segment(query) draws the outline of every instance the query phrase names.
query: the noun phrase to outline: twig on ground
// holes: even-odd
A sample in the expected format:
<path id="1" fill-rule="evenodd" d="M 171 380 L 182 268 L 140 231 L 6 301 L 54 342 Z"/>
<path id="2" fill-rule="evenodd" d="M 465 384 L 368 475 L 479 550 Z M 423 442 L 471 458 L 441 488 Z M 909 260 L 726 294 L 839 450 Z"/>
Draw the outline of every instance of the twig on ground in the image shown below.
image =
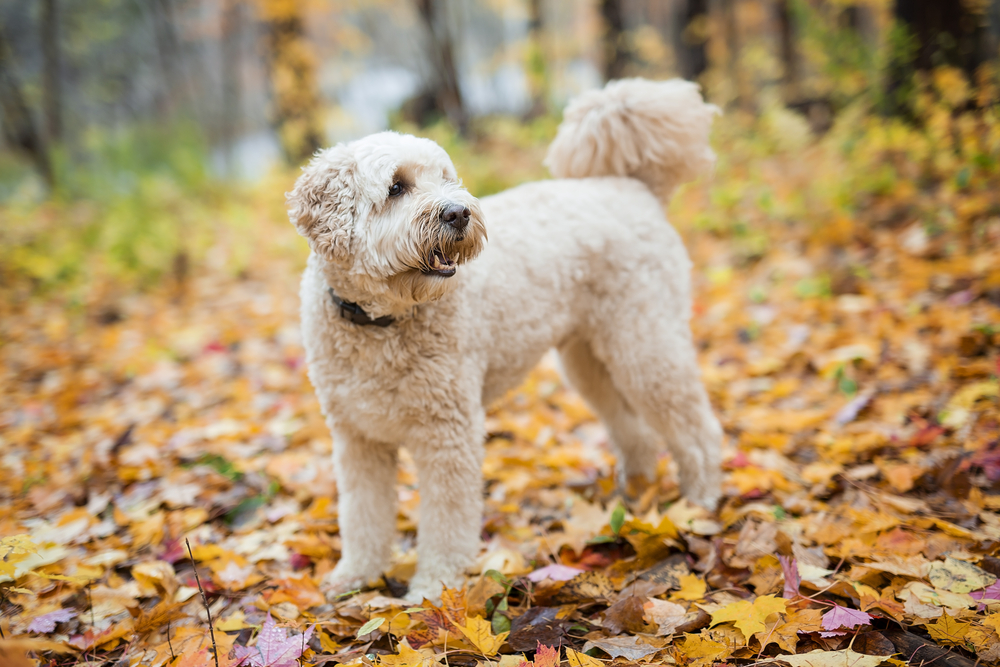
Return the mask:
<path id="1" fill-rule="evenodd" d="M 0 591 L 0 639 L 6 639 L 2 627 L 2 621 L 3 615 L 2 611 L 3 605 L 7 603 L 6 590 L 2 590 L 4 591 Z"/>
<path id="2" fill-rule="evenodd" d="M 213 624 L 209 605 L 197 571 L 196 563 L 193 558 L 193 554 L 190 545 L 189 540 L 185 537 L 185 541 L 194 572 L 196 582 L 204 604 L 207 616 L 209 631 L 213 646 L 213 654 L 216 667 L 219 667 L 219 663 L 218 650 L 214 634 Z"/>
<path id="3" fill-rule="evenodd" d="M 166 636 L 168 645 L 171 655 L 171 660 L 175 660 L 176 658 L 172 645 L 170 637 L 171 626 L 171 622 L 172 621 L 168 620 L 167 627 L 167 631 Z"/>
<path id="4" fill-rule="evenodd" d="M 96 628 L 96 624 L 94 608 L 91 589 L 91 583 L 92 582 L 88 581 L 86 589 L 90 608 L 91 622 L 92 626 Z"/>

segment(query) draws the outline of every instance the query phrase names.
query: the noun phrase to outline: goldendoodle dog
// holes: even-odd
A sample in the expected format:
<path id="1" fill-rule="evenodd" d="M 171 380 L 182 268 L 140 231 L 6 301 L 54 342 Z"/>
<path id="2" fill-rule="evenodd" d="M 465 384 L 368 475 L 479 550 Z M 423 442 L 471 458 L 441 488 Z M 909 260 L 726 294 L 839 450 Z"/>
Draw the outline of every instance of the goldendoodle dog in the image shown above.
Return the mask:
<path id="1" fill-rule="evenodd" d="M 679 80 L 618 80 L 571 102 L 545 161 L 556 179 L 526 184 L 478 201 L 464 188 L 447 153 L 433 141 L 387 131 L 321 151 L 311 160 L 288 197 L 290 219 L 312 248 L 301 286 L 302 325 L 309 375 L 332 433 L 343 556 L 324 584 L 331 595 L 377 580 L 389 563 L 395 537 L 397 449 L 406 445 L 418 468 L 420 501 L 416 573 L 410 584 L 409 599 L 438 598 L 443 585 L 455 586 L 478 553 L 483 501 L 484 407 L 517 385 L 548 350 L 556 347 L 566 376 L 606 425 L 618 458 L 620 481 L 653 474 L 662 441 L 678 464 L 681 491 L 692 501 L 712 509 L 720 496 L 720 428 L 701 382 L 689 326 L 691 266 L 681 239 L 664 217 L 664 205 L 677 185 L 711 169 L 714 159 L 707 137 L 716 108 L 703 102 L 695 84 Z"/>

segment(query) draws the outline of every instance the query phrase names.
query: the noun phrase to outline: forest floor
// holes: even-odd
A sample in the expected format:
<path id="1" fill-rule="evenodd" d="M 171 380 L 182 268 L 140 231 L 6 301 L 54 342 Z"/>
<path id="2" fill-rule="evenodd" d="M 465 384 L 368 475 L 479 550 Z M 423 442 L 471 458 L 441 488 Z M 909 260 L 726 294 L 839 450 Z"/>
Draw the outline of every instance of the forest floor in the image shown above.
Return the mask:
<path id="1" fill-rule="evenodd" d="M 762 158 L 736 142 L 719 144 L 724 157 L 715 185 L 688 188 L 670 210 L 693 258 L 696 299 L 693 325 L 705 381 L 726 432 L 724 501 L 712 514 L 681 500 L 670 457 L 660 459 L 659 482 L 625 504 L 614 486 L 614 461 L 604 430 L 548 360 L 489 412 L 483 549 L 465 590 L 446 591 L 442 604 L 413 607 L 400 600 L 413 569 L 419 493 L 411 461 L 404 455 L 397 486 L 401 539 L 392 570 L 380 586 L 327 603 L 318 585 L 340 556 L 330 439 L 307 378 L 297 324 L 297 287 L 303 246 L 287 223 L 272 222 L 246 271 L 234 276 L 222 260 L 201 262 L 188 277 L 140 292 L 97 290 L 81 308 L 57 294 L 4 299 L 0 316 L 0 630 L 0 664 L 11 665 L 265 666 L 339 664 L 400 667 L 503 665 L 595 667 L 604 662 L 690 665 L 786 663 L 792 667 L 874 667 L 882 663 L 1000 664 L 1000 361 L 1000 198 L 995 165 L 926 184 L 897 164 L 896 184 L 845 213 L 824 209 L 807 221 L 815 201 L 793 202 L 820 182 L 841 178 L 830 151 L 799 149 Z"/>

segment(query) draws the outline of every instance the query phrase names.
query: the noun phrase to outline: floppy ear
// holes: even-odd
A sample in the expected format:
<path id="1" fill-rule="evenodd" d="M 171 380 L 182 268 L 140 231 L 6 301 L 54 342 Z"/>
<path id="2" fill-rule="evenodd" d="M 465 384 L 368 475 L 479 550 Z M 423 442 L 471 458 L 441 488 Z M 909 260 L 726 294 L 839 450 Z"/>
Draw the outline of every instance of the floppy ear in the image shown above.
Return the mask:
<path id="1" fill-rule="evenodd" d="M 286 202 L 290 219 L 300 234 L 306 238 L 313 252 L 329 261 L 343 261 L 349 257 L 353 221 L 356 211 L 355 162 L 342 144 L 320 152 L 307 165 L 290 193 L 286 194 Z"/>

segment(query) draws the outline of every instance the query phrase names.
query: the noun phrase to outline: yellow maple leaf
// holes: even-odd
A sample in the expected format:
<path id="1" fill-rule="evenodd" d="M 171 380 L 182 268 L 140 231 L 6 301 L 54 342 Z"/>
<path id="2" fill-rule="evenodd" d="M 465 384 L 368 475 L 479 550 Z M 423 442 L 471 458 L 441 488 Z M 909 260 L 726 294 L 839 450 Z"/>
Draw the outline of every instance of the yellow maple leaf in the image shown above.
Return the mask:
<path id="1" fill-rule="evenodd" d="M 379 664 L 389 667 L 428 667 L 436 662 L 432 657 L 410 647 L 408 641 L 404 638 L 398 645 L 399 653 L 396 655 L 383 655 L 379 656 Z"/>
<path id="2" fill-rule="evenodd" d="M 776 598 L 773 594 L 756 598 L 751 605 L 750 601 L 742 600 L 731 603 L 711 614 L 712 622 L 710 627 L 731 620 L 747 639 L 755 634 L 764 630 L 766 626 L 765 622 L 770 615 L 777 613 L 781 613 L 785 611 L 788 601 L 780 598 Z"/>
<path id="3" fill-rule="evenodd" d="M 489 656 L 495 655 L 503 644 L 510 632 L 503 632 L 498 635 L 493 635 L 490 622 L 480 617 L 466 618 L 466 626 L 455 625 L 484 655 Z"/>
<path id="4" fill-rule="evenodd" d="M 960 645 L 964 643 L 963 639 L 971 627 L 969 623 L 960 621 L 944 613 L 935 623 L 926 625 L 926 628 L 932 639 L 940 643 L 948 645 Z"/>
<path id="5" fill-rule="evenodd" d="M 730 652 L 727 646 L 700 635 L 685 635 L 684 643 L 680 647 L 681 651 L 691 660 L 690 667 L 702 667 L 727 658 Z"/>
<path id="6" fill-rule="evenodd" d="M 783 622 L 780 616 L 776 616 L 767 622 L 763 631 L 755 633 L 754 637 L 760 642 L 761 650 L 765 649 L 770 643 L 775 643 L 785 651 L 791 653 L 795 653 L 798 639 L 798 629 L 797 625 L 790 622 Z"/>
<path id="7" fill-rule="evenodd" d="M 11 553 L 18 554 L 37 553 L 38 545 L 31 541 L 29 534 L 19 534 L 7 537 L 0 538 L 0 558 Z"/>
<path id="8" fill-rule="evenodd" d="M 577 651 L 568 647 L 566 649 L 566 657 L 570 667 L 604 667 L 604 663 L 599 660 L 588 655 Z"/>
<path id="9" fill-rule="evenodd" d="M 215 624 L 215 628 L 224 632 L 238 631 L 250 626 L 245 622 L 245 615 L 242 610 L 239 609 L 224 619 L 218 619 Z M 326 636 L 320 629 L 321 639 Z"/>
<path id="10" fill-rule="evenodd" d="M 703 599 L 707 591 L 707 586 L 704 580 L 694 574 L 690 573 L 679 577 L 680 589 L 671 595 L 671 599 L 676 600 L 688 600 L 690 601 Z"/>
<path id="11" fill-rule="evenodd" d="M 984 625 L 992 627 L 1000 634 L 1000 612 L 996 612 L 985 617 L 982 622 Z"/>

